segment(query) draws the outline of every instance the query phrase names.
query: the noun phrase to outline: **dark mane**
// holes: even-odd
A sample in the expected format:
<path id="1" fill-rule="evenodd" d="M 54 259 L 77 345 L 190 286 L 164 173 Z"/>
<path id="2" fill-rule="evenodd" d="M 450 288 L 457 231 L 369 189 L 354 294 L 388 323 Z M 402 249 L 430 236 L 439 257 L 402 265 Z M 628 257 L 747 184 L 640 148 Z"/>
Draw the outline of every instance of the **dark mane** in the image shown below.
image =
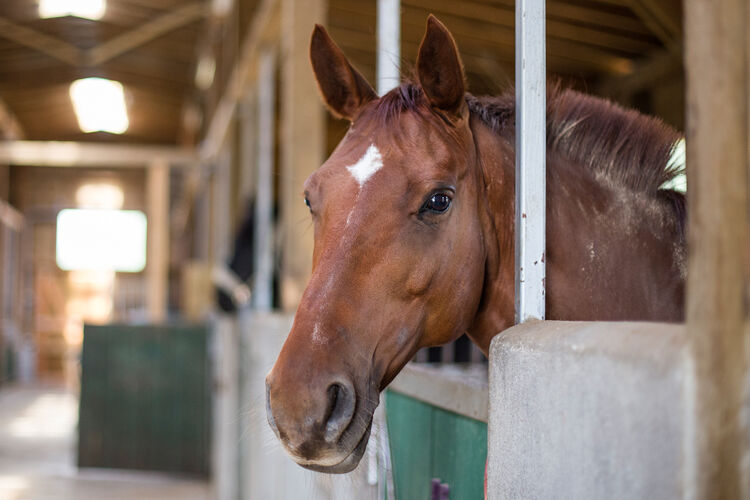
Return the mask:
<path id="1" fill-rule="evenodd" d="M 683 136 L 657 118 L 644 115 L 634 110 L 627 110 L 610 101 L 554 86 L 548 93 L 547 106 L 547 142 L 550 150 L 603 175 L 612 181 L 634 190 L 654 193 L 682 171 L 669 163 L 676 144 Z M 515 126 L 515 94 L 511 91 L 495 97 L 478 97 L 468 94 L 466 98 L 469 109 L 494 131 L 502 135 L 513 136 Z M 376 109 L 376 114 L 388 122 L 400 113 L 406 111 L 417 111 L 425 105 L 422 89 L 413 82 L 406 82 L 381 98 Z"/>
<path id="2" fill-rule="evenodd" d="M 636 111 L 625 109 L 610 101 L 551 85 L 547 98 L 547 142 L 549 150 L 587 168 L 612 183 L 665 200 L 673 206 L 682 232 L 685 221 L 685 201 L 684 194 L 662 187 L 684 172 L 681 166 L 672 164 L 670 160 L 681 134 L 657 118 L 644 115 Z M 476 97 L 467 93 L 466 100 L 470 111 L 495 132 L 511 139 L 515 134 L 515 97 L 512 89 L 499 96 L 489 97 Z M 403 111 L 416 111 L 427 109 L 422 90 L 417 83 L 407 81 L 381 98 L 375 111 L 386 123 Z"/>

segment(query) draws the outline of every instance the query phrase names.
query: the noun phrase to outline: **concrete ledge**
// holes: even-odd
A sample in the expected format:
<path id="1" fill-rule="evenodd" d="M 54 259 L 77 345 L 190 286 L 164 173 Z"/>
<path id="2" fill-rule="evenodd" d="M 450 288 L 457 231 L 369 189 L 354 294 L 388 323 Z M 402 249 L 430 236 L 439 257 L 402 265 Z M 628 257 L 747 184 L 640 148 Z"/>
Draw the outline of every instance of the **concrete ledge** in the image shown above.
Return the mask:
<path id="1" fill-rule="evenodd" d="M 557 498 L 596 499 L 681 498 L 683 409 L 683 350 L 685 343 L 684 326 L 646 323 L 582 323 L 549 321 L 528 323 L 507 330 L 493 339 L 490 351 L 490 404 L 488 447 L 488 498 L 552 499 Z"/>
<path id="2" fill-rule="evenodd" d="M 488 418 L 488 386 L 487 369 L 486 365 L 466 364 L 433 365 L 408 363 L 390 385 L 389 389 L 452 412 L 485 422 Z"/>

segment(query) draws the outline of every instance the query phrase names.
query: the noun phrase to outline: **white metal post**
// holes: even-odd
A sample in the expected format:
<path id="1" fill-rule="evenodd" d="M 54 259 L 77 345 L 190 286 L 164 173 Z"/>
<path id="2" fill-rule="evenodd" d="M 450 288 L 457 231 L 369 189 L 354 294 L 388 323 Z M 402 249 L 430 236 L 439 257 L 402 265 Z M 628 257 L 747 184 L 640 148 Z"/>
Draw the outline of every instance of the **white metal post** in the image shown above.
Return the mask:
<path id="1" fill-rule="evenodd" d="M 545 319 L 545 261 L 546 239 L 545 218 L 546 196 L 546 70 L 545 47 L 545 0 L 516 0 L 516 52 L 515 57 L 516 113 L 515 246 L 515 292 L 516 320 L 519 324 L 531 318 Z"/>
<path id="2" fill-rule="evenodd" d="M 272 309 L 273 289 L 273 216 L 272 212 L 273 206 L 274 119 L 275 87 L 275 55 L 272 49 L 266 49 L 260 54 L 258 75 L 257 104 L 257 165 L 258 171 L 255 204 L 255 221 L 254 248 L 255 270 L 253 287 L 254 307 L 259 310 L 268 310 Z"/>
<path id="3" fill-rule="evenodd" d="M 400 84 L 400 0 L 378 0 L 377 9 L 377 91 L 379 95 L 383 95 Z"/>

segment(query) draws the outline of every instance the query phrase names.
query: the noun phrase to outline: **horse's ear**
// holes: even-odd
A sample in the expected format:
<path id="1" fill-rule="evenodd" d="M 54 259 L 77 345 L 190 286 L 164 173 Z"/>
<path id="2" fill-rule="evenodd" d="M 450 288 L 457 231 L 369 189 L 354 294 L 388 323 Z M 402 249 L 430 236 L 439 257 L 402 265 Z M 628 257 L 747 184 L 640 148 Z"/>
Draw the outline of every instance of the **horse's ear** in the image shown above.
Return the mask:
<path id="1" fill-rule="evenodd" d="M 419 81 L 431 105 L 436 108 L 456 114 L 460 113 L 464 102 L 465 89 L 463 68 L 456 44 L 448 29 L 434 16 L 430 15 L 427 21 L 426 33 L 421 43 L 417 60 L 417 69 Z"/>
<path id="2" fill-rule="evenodd" d="M 361 74 L 351 65 L 342 51 L 331 38 L 322 26 L 316 24 L 312 36 L 310 50 L 310 57 L 317 82 L 324 101 L 332 113 L 338 117 L 342 117 L 351 121 L 363 105 L 372 100 L 377 98 L 377 94 Z"/>

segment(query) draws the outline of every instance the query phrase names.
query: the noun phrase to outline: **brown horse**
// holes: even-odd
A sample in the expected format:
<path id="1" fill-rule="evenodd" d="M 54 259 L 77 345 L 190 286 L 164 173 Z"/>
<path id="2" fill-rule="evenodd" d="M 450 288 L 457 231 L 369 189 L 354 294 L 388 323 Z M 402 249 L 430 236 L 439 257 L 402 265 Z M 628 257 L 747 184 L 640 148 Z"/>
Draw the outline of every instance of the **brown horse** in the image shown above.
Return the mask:
<path id="1" fill-rule="evenodd" d="M 404 84 L 380 98 L 320 26 L 313 31 L 310 56 L 323 99 L 334 114 L 352 122 L 347 134 L 327 161 L 305 183 L 304 192 L 314 223 L 313 271 L 290 333 L 266 384 L 268 421 L 289 453 L 301 466 L 324 472 L 347 472 L 358 464 L 366 445 L 379 394 L 421 347 L 446 344 L 465 332 L 486 352 L 493 336 L 514 323 L 514 100 L 511 94 L 494 98 L 478 98 L 465 93 L 463 69 L 454 40 L 444 26 L 431 15 L 418 55 L 417 82 Z M 547 318 L 571 320 L 682 320 L 685 270 L 684 195 L 661 187 L 677 174 L 668 162 L 679 135 L 659 121 L 576 92 L 553 90 L 548 95 Z"/>

